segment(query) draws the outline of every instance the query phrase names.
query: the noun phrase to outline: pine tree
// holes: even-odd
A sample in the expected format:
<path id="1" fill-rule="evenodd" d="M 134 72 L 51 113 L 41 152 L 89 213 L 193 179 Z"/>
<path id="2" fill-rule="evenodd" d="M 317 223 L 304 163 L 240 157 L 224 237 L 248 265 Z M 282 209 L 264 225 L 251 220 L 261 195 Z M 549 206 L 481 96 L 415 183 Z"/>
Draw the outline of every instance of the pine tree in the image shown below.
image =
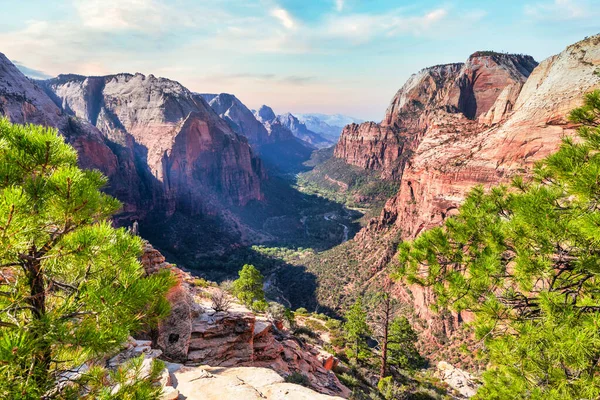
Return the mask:
<path id="1" fill-rule="evenodd" d="M 343 326 L 344 331 L 347 342 L 350 347 L 349 356 L 354 358 L 355 362 L 357 362 L 361 359 L 365 359 L 368 355 L 368 351 L 367 340 L 371 333 L 370 327 L 367 323 L 367 314 L 363 306 L 363 301 L 359 298 L 345 314 L 345 322 Z"/>
<path id="2" fill-rule="evenodd" d="M 475 314 L 475 331 L 477 336 L 484 339 L 490 367 L 484 375 L 484 384 L 476 397 L 483 399 L 568 399 L 600 397 L 600 279 L 600 115 L 600 90 L 586 95 L 584 105 L 570 113 L 570 120 L 581 125 L 578 131 L 580 140 L 565 138 L 558 152 L 536 165 L 533 179 L 515 178 L 511 186 L 498 186 L 486 192 L 480 186 L 471 192 L 456 216 L 447 220 L 444 226 L 424 233 L 412 243 L 401 244 L 399 274 L 409 282 L 430 286 L 437 297 L 437 309 L 451 307 L 457 310 L 472 310 Z"/>
<path id="3" fill-rule="evenodd" d="M 265 301 L 265 297 L 263 289 L 263 276 L 253 265 L 245 264 L 239 272 L 239 278 L 233 282 L 233 294 L 248 307 L 256 307 L 260 308 L 264 305 L 265 310 L 268 305 Z"/>
<path id="4" fill-rule="evenodd" d="M 388 357 L 387 361 L 389 365 L 402 369 L 411 370 L 423 367 L 424 363 L 424 359 L 420 355 L 416 347 L 416 343 L 418 339 L 418 335 L 414 330 L 406 317 L 397 317 L 392 321 L 389 328 L 388 343 Z"/>
<path id="5" fill-rule="evenodd" d="M 121 207 L 118 201 L 100 191 L 107 181 L 98 171 L 81 170 L 77 166 L 77 154 L 54 130 L 32 125 L 12 125 L 5 118 L 0 121 L 0 398 L 38 399 L 42 397 L 61 397 L 60 393 L 51 390 L 57 379 L 64 378 L 66 372 L 119 347 L 132 332 L 154 322 L 169 310 L 164 294 L 172 284 L 172 277 L 163 274 L 143 279 L 143 269 L 138 261 L 142 246 L 140 239 L 129 235 L 125 230 L 112 228 L 109 217 Z"/>

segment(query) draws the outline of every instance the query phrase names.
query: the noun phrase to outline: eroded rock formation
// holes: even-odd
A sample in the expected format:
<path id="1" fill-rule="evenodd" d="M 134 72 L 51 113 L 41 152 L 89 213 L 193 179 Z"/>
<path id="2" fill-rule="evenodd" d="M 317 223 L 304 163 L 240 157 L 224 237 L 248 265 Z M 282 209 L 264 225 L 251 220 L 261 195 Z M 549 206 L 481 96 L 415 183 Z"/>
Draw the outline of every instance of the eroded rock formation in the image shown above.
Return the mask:
<path id="1" fill-rule="evenodd" d="M 228 311 L 217 312 L 211 308 L 210 302 L 198 297 L 194 285 L 194 279 L 191 275 L 168 263 L 160 253 L 147 243 L 141 261 L 147 274 L 152 274 L 164 269 L 170 270 L 178 279 L 178 284 L 170 290 L 167 297 L 171 304 L 171 314 L 159 325 L 156 345 L 168 360 L 183 363 L 188 366 L 209 365 L 215 367 L 235 367 L 244 366 L 270 368 L 282 376 L 287 376 L 296 372 L 305 376 L 313 389 L 320 393 L 347 397 L 349 392 L 331 371 L 336 362 L 334 358 L 288 333 L 275 323 L 264 317 L 260 317 L 239 304 L 234 303 Z M 206 290 L 217 290 L 215 287 Z"/>
<path id="2" fill-rule="evenodd" d="M 545 60 L 537 66 L 530 57 L 476 53 L 464 64 L 454 64 L 430 68 L 412 76 L 394 98 L 382 123 L 347 126 L 335 151 L 337 156 L 345 158 L 347 162 L 366 168 L 379 169 L 401 180 L 399 192 L 387 202 L 381 214 L 356 235 L 354 241 L 362 250 L 360 263 L 371 270 L 371 277 L 376 276 L 394 259 L 396 246 L 399 240 L 413 239 L 422 231 L 441 224 L 449 216 L 455 213 L 468 192 L 477 184 L 487 188 L 502 182 L 507 182 L 516 174 L 527 173 L 535 162 L 557 150 L 562 138 L 574 134 L 574 128 L 566 119 L 569 111 L 580 104 L 584 93 L 600 88 L 600 34 L 570 46 L 561 53 Z M 433 313 L 429 307 L 433 299 L 429 291 L 417 286 L 407 288 L 400 283 L 394 290 L 396 296 L 411 304 L 417 314 L 428 324 L 422 337 L 428 351 L 436 351 L 449 337 L 457 333 L 460 322 L 471 317 L 467 314 L 441 316 Z M 393 161 L 395 156 L 408 152 L 404 165 Z M 369 284 L 376 284 L 377 279 L 369 279 Z"/>
<path id="3" fill-rule="evenodd" d="M 254 113 L 250 110 L 238 99 L 234 95 L 222 93 L 224 94 L 205 94 L 201 95 L 218 115 L 227 122 L 236 133 L 247 138 L 252 147 L 268 165 L 272 165 L 283 170 L 300 168 L 303 162 L 309 159 L 315 147 L 309 143 L 295 136 L 293 132 L 281 123 L 269 107 L 263 106 L 259 111 Z"/>
<path id="4" fill-rule="evenodd" d="M 85 120 L 99 129 L 116 147 L 132 153 L 138 169 L 150 175 L 151 182 L 150 195 L 167 214 L 171 214 L 176 210 L 184 210 L 192 214 L 207 211 L 215 202 L 236 205 L 243 205 L 252 200 L 260 200 L 263 196 L 260 189 L 260 181 L 264 174 L 259 160 L 253 154 L 246 140 L 236 135 L 224 120 L 218 117 L 200 96 L 195 96 L 180 84 L 171 80 L 138 74 L 119 74 L 102 77 L 88 77 L 73 75 L 64 75 L 42 82 L 47 91 L 67 113 Z"/>
<path id="5" fill-rule="evenodd" d="M 343 159 L 348 163 L 367 169 L 380 170 L 386 176 L 400 180 L 406 162 L 415 152 L 424 136 L 432 129 L 437 127 L 460 134 L 466 129 L 478 129 L 477 119 L 484 123 L 499 122 L 512 108 L 522 86 L 537 63 L 529 56 L 512 55 L 495 53 L 475 53 L 464 63 L 442 65 L 426 68 L 410 77 L 393 98 L 383 121 L 379 124 L 367 122 L 360 125 L 352 124 L 345 128 L 336 147 L 334 156 Z"/>

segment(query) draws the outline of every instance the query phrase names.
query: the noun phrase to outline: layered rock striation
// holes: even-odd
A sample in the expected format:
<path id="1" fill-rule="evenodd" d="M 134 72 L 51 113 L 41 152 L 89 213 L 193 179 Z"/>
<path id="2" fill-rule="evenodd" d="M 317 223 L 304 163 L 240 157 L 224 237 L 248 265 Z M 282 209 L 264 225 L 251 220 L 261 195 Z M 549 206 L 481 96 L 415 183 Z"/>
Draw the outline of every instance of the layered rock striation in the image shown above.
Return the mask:
<path id="1" fill-rule="evenodd" d="M 146 244 L 141 260 L 147 274 L 152 274 L 165 269 L 170 270 L 178 279 L 178 283 L 166 294 L 171 306 L 170 315 L 160 323 L 155 343 L 165 357 L 170 361 L 183 363 L 187 366 L 238 367 L 242 366 L 270 368 L 282 376 L 298 373 L 305 376 L 313 389 L 320 393 L 348 397 L 349 390 L 341 384 L 331 369 L 336 363 L 331 355 L 324 356 L 322 351 L 292 335 L 275 322 L 256 315 L 244 307 L 234 302 L 229 310 L 217 312 L 211 308 L 211 303 L 198 294 L 192 276 L 171 264 L 167 263 L 162 255 L 150 245 Z M 203 295 L 219 289 L 213 288 L 206 288 Z"/>
<path id="2" fill-rule="evenodd" d="M 440 128 L 460 134 L 463 126 L 470 130 L 476 129 L 479 124 L 490 124 L 499 122 L 513 107 L 520 89 L 537 63 L 529 56 L 482 52 L 473 54 L 465 63 L 448 64 L 427 68 L 411 76 L 394 97 L 386 112 L 384 120 L 379 124 L 369 122 L 358 125 L 352 124 L 345 128 L 336 147 L 334 156 L 362 168 L 382 171 L 384 175 L 391 178 L 400 179 L 407 159 L 412 157 L 424 136 L 432 129 Z"/>
<path id="3" fill-rule="evenodd" d="M 40 83 L 66 113 L 84 120 L 99 129 L 119 151 L 130 152 L 141 175 L 147 174 L 150 181 L 148 189 L 155 205 L 164 210 L 168 215 L 179 209 L 191 214 L 207 212 L 215 202 L 227 205 L 244 205 L 252 200 L 262 200 L 260 182 L 264 174 L 259 158 L 255 157 L 247 141 L 234 133 L 226 122 L 217 116 L 202 98 L 193 94 L 176 81 L 139 74 L 120 74 L 101 77 L 89 77 L 73 75 L 63 75 Z"/>

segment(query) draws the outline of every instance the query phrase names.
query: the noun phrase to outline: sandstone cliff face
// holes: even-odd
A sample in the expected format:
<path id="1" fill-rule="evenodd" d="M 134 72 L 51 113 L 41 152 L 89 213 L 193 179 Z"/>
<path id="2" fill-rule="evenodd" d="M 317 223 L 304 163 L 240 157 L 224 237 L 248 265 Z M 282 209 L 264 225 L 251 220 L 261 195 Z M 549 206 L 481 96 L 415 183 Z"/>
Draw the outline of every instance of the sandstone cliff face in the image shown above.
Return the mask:
<path id="1" fill-rule="evenodd" d="M 147 204 L 143 201 L 141 193 L 144 186 L 144 179 L 137 172 L 132 153 L 115 146 L 97 129 L 84 121 L 74 118 L 63 112 L 41 88 L 21 73 L 4 55 L 0 53 L 0 113 L 15 123 L 32 123 L 57 128 L 65 137 L 67 141 L 77 149 L 79 156 L 79 163 L 81 167 L 98 169 L 109 178 L 108 192 L 117 197 L 123 202 L 123 213 L 131 213 L 146 209 Z"/>
<path id="2" fill-rule="evenodd" d="M 261 109 L 263 113 L 261 118 L 260 113 L 256 115 L 234 96 L 229 94 L 213 95 L 209 93 L 202 96 L 216 113 L 230 125 L 234 132 L 247 138 L 252 147 L 269 166 L 275 166 L 278 170 L 299 169 L 304 161 L 309 159 L 314 147 L 308 143 L 295 137 L 293 133 L 276 119 L 272 110 L 264 105 Z M 273 119 L 265 119 L 271 115 Z"/>
<path id="3" fill-rule="evenodd" d="M 481 124 L 498 123 L 512 108 L 522 86 L 537 63 L 530 56 L 524 56 L 490 53 L 475 53 L 464 63 L 441 65 L 425 69 L 411 76 L 394 97 L 381 124 L 369 122 L 357 126 L 353 124 L 345 128 L 335 150 L 334 156 L 343 159 L 348 163 L 367 169 L 381 170 L 384 176 L 397 179 L 402 177 L 405 162 L 416 150 L 424 136 L 432 129 L 440 128 L 451 132 L 467 125 L 473 125 L 478 119 Z"/>
<path id="4" fill-rule="evenodd" d="M 518 68 L 500 71 L 502 77 L 496 91 L 496 98 L 487 93 L 475 97 L 477 105 L 485 104 L 469 115 L 474 119 L 466 118 L 465 113 L 451 113 L 441 110 L 430 114 L 429 121 L 404 170 L 398 194 L 389 200 L 378 218 L 372 220 L 354 239 L 364 248 L 388 238 L 390 243 L 396 243 L 395 238 L 412 240 L 422 231 L 441 224 L 445 218 L 455 213 L 468 192 L 475 184 L 487 187 L 509 181 L 512 176 L 528 172 L 534 163 L 557 150 L 563 137 L 574 133 L 573 127 L 568 123 L 566 117 L 569 111 L 580 104 L 584 93 L 600 88 L 600 78 L 597 74 L 600 63 L 600 34 L 570 46 L 565 51 L 544 61 L 534 69 L 525 83 L 511 78 Z M 432 301 L 432 293 L 414 285 L 408 292 L 401 284 L 395 290 L 397 296 L 412 303 L 417 315 L 430 323 L 424 335 L 430 350 L 440 344 L 438 337 L 451 335 L 457 328 L 460 321 L 471 316 L 464 314 L 442 319 L 432 313 L 429 307 Z M 395 111 L 400 106 L 407 104 L 406 100 L 397 99 L 383 124 L 403 125 L 402 114 Z M 392 259 L 395 247 L 390 247 L 389 251 L 382 251 L 376 263 L 380 269 Z M 499 82 L 486 71 L 487 82 Z M 448 93 L 458 90 L 455 85 Z M 452 106 L 460 107 L 460 101 Z"/>
<path id="5" fill-rule="evenodd" d="M 202 98 L 194 95 L 178 83 L 167 79 L 139 74 L 121 74 L 103 77 L 90 77 L 65 75 L 43 82 L 48 91 L 66 112 L 85 120 L 99 129 L 118 149 L 131 153 L 139 170 L 149 176 L 148 190 L 154 206 L 170 214 L 177 210 L 194 214 L 210 210 L 213 203 L 229 205 L 243 205 L 252 200 L 261 200 L 260 179 L 265 176 L 260 161 L 253 154 L 246 140 L 237 136 L 223 120 L 216 115 Z"/>

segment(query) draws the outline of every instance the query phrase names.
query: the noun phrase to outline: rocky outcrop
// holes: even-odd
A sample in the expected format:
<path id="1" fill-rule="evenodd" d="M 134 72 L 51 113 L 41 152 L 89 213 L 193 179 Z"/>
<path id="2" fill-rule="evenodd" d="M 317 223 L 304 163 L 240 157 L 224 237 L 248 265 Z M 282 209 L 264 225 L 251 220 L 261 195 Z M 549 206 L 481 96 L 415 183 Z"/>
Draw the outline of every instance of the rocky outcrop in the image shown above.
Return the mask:
<path id="1" fill-rule="evenodd" d="M 460 394 L 461 398 L 472 398 L 476 393 L 479 385 L 474 376 L 465 371 L 455 367 L 445 361 L 441 361 L 437 364 L 436 375 L 449 386 Z"/>
<path id="2" fill-rule="evenodd" d="M 312 388 L 320 393 L 347 397 L 349 392 L 331 371 L 337 360 L 330 355 L 325 353 L 284 331 L 280 325 L 263 317 L 259 317 L 243 306 L 234 302 L 228 311 L 217 312 L 211 308 L 212 304 L 207 298 L 217 288 L 205 288 L 200 296 L 194 284 L 195 279 L 186 272 L 165 261 L 161 253 L 147 243 L 140 260 L 147 274 L 151 274 L 168 269 L 177 279 L 177 284 L 168 292 L 167 297 L 171 305 L 171 312 L 159 325 L 155 344 L 167 360 L 183 363 L 187 366 L 237 367 L 242 366 L 270 368 L 282 376 L 298 373 L 306 377 Z"/>
<path id="3" fill-rule="evenodd" d="M 497 123 L 502 120 L 515 104 L 517 95 L 530 73 L 537 64 L 531 57 L 487 52 L 474 53 L 465 63 L 441 65 L 425 69 L 411 76 L 394 97 L 381 124 L 369 122 L 358 125 L 350 125 L 345 128 L 336 147 L 334 156 L 362 168 L 382 171 L 384 176 L 397 179 L 402 177 L 405 161 L 415 153 L 421 141 L 433 129 L 440 129 L 459 135 L 466 130 L 477 130 L 479 125 Z"/>
<path id="4" fill-rule="evenodd" d="M 325 360 L 319 357 L 320 353 L 318 349 L 277 328 L 272 322 L 240 307 L 236 307 L 228 312 L 214 312 L 203 303 L 204 310 L 192 322 L 192 332 L 185 365 L 205 365 L 229 367 L 239 366 L 269 367 L 285 377 L 296 372 L 308 378 L 312 388 L 321 393 L 347 396 L 347 390 L 330 370 L 325 367 Z"/>
<path id="5" fill-rule="evenodd" d="M 296 384 L 286 383 L 280 375 L 270 369 L 254 367 L 219 368 L 204 366 L 202 367 L 180 367 L 172 368 L 171 376 L 176 388 L 181 395 L 190 400 L 264 400 L 313 400 L 342 399 L 342 397 L 332 396 L 318 393 L 313 390 Z"/>

